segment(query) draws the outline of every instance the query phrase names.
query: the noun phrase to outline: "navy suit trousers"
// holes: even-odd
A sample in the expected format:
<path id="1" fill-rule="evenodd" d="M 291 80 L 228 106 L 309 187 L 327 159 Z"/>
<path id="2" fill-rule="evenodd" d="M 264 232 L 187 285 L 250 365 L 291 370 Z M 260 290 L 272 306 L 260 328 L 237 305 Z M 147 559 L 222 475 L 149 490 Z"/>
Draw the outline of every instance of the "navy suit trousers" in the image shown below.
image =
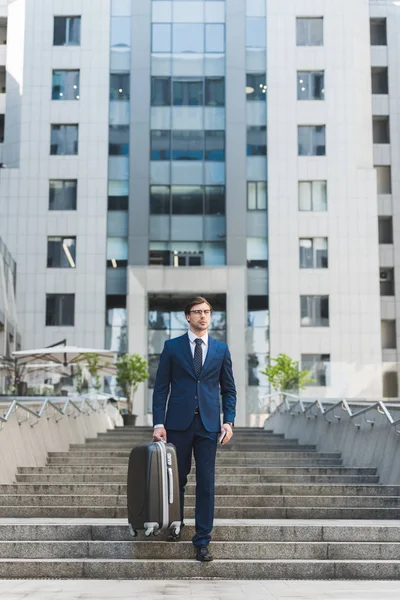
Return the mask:
<path id="1" fill-rule="evenodd" d="M 217 441 L 219 433 L 209 432 L 204 427 L 200 415 L 196 414 L 190 426 L 184 431 L 167 429 L 167 441 L 175 445 L 177 452 L 180 488 L 181 516 L 182 524 L 184 520 L 184 496 L 187 479 L 191 469 L 192 453 L 194 454 L 196 469 L 196 483 L 195 536 L 191 539 L 195 547 L 205 546 L 210 542 L 214 516 L 215 461 L 216 457 Z"/>

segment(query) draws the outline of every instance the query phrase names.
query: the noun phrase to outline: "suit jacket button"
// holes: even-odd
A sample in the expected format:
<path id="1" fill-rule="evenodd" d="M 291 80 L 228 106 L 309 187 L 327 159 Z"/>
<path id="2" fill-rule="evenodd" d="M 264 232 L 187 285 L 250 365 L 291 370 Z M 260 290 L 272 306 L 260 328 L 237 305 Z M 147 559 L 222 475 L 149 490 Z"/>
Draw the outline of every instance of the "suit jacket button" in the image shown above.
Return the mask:
<path id="1" fill-rule="evenodd" d="M 200 380 L 198 380 L 198 383 L 200 383 Z"/>

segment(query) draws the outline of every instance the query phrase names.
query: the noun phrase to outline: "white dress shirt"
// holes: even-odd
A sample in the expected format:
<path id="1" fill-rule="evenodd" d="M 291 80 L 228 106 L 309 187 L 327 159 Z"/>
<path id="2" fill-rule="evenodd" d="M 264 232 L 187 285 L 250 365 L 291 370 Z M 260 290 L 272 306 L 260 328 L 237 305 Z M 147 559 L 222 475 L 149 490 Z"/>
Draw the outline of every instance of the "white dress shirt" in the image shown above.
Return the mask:
<path id="1" fill-rule="evenodd" d="M 188 335 L 190 343 L 190 347 L 193 358 L 194 358 L 195 346 L 196 346 L 195 341 L 199 337 L 203 343 L 201 347 L 202 349 L 202 364 L 203 366 L 207 355 L 208 347 L 208 334 L 207 330 L 204 335 L 200 337 L 195 334 L 189 329 L 188 331 Z M 163 424 L 157 424 L 153 428 L 163 427 Z"/>

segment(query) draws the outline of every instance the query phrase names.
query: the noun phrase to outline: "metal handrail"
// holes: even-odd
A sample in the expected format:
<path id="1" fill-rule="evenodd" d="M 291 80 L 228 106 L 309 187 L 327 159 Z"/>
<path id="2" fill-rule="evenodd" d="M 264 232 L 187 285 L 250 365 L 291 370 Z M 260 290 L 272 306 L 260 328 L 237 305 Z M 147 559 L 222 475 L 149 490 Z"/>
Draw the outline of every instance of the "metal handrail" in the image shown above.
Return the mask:
<path id="1" fill-rule="evenodd" d="M 69 397 L 65 398 L 56 397 L 41 399 L 42 403 L 38 411 L 28 407 L 26 403 L 31 403 L 35 402 L 35 398 L 14 399 L 6 412 L 0 415 L 0 432 L 4 425 L 10 418 L 13 412 L 19 409 L 23 409 L 27 414 L 26 418 L 20 419 L 17 415 L 18 425 L 30 420 L 31 416 L 36 418 L 36 422 L 30 422 L 30 426 L 34 427 L 44 415 L 48 408 L 53 408 L 53 415 L 46 415 L 47 420 L 55 419 L 56 424 L 65 416 L 76 418 L 82 414 L 91 414 L 105 409 L 108 401 L 108 396 L 101 399 L 97 397 L 93 398 L 89 402 L 89 398 L 85 396 Z M 68 412 L 70 405 L 75 410 Z M 58 414 L 62 416 L 57 418 Z M 59 404 L 63 405 L 61 408 Z"/>
<path id="2" fill-rule="evenodd" d="M 393 426 L 396 433 L 400 435 L 400 430 L 396 426 L 400 423 L 400 419 L 394 419 L 387 406 L 382 400 L 373 402 L 367 406 L 359 410 L 353 411 L 349 403 L 353 402 L 352 400 L 343 398 L 327 407 L 320 398 L 308 400 L 289 394 L 280 393 L 281 403 L 277 406 L 276 411 L 280 413 L 287 412 L 293 416 L 303 415 L 310 419 L 312 416 L 316 418 L 320 415 L 313 412 L 313 408 L 316 407 L 327 422 L 331 424 L 333 419 L 326 416 L 333 412 L 332 417 L 338 421 L 342 418 L 340 414 L 336 414 L 335 409 L 341 408 L 350 418 L 354 426 L 359 430 L 361 427 L 361 423 L 354 420 L 362 414 L 366 422 L 373 428 L 375 421 L 366 418 L 367 413 L 375 410 L 386 417 L 389 423 Z M 277 395 L 272 393 L 271 397 Z M 362 402 L 368 402 L 366 399 Z"/>

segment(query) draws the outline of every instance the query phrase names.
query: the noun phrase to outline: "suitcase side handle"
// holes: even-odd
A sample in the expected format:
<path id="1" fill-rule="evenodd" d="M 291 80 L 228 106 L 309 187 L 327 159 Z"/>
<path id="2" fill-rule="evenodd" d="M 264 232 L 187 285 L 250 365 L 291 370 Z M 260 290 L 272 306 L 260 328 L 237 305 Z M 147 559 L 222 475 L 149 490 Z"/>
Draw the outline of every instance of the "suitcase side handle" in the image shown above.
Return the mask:
<path id="1" fill-rule="evenodd" d="M 173 476 L 173 472 L 171 467 L 168 467 L 168 471 L 169 495 L 169 504 L 173 504 L 174 498 L 174 491 Z"/>

